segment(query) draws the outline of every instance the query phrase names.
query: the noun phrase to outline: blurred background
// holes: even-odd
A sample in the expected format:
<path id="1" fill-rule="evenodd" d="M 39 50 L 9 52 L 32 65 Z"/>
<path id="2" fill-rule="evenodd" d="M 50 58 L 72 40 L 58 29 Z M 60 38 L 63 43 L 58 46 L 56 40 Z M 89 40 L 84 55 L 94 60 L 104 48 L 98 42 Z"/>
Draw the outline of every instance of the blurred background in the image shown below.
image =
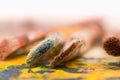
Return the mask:
<path id="1" fill-rule="evenodd" d="M 118 0 L 0 0 L 0 19 L 1 21 L 6 20 L 11 20 L 11 19 L 15 21 L 20 19 L 27 18 L 33 18 L 39 21 L 42 25 L 47 26 L 47 25 L 52 26 L 56 26 L 62 24 L 66 24 L 74 22 L 81 22 L 79 21 L 83 19 L 81 18 L 87 18 L 93 16 L 98 16 L 104 18 L 104 23 L 110 27 L 114 27 L 119 28 L 120 23 L 119 22 L 120 18 L 119 13 L 120 15 L 120 11 L 119 7 L 120 1 Z"/>
<path id="2" fill-rule="evenodd" d="M 93 28 L 91 29 L 91 25 L 92 24 L 88 25 L 88 31 L 83 31 L 85 32 L 89 32 L 89 29 L 93 31 L 94 34 L 97 35 L 97 29 L 98 29 L 98 35 L 101 29 L 100 33 L 104 39 L 104 32 L 110 34 L 108 29 L 114 30 L 110 32 L 113 33 L 115 29 L 115 33 L 120 31 L 120 0 L 0 0 L 0 54 L 0 80 L 38 80 L 38 78 L 41 80 L 95 80 L 120 80 L 118 73 L 120 73 L 120 57 L 115 58 L 117 57 L 110 56 L 107 54 L 103 48 L 102 43 L 102 39 L 99 45 L 90 46 L 90 48 L 83 57 L 77 60 L 70 62 L 66 63 L 65 68 L 61 67 L 57 69 L 52 69 L 44 65 L 40 65 L 40 66 L 36 68 L 32 68 L 33 72 L 30 73 L 30 69 L 26 66 L 25 60 L 27 55 L 32 47 L 36 45 L 39 40 L 44 40 L 44 39 L 49 32 L 60 31 L 66 34 L 67 35 L 72 35 L 74 31 L 74 30 L 78 31 L 78 24 L 81 22 L 87 21 L 88 18 L 88 23 L 93 20 Z M 101 28 L 99 29 L 94 27 L 101 27 L 101 26 L 101 25 L 94 23 L 94 18 L 97 20 L 101 20 L 102 22 L 102 27 L 106 29 L 104 31 L 103 29 L 103 34 Z M 61 26 L 65 26 L 64 25 L 70 26 L 72 28 L 61 28 Z M 88 39 L 85 40 L 88 41 L 89 37 L 92 37 L 90 36 L 88 34 Z M 60 26 L 59 28 L 50 28 L 53 27 L 57 27 Z M 71 25 L 71 24 L 75 24 L 76 25 Z M 84 28 L 84 24 L 83 22 L 83 26 Z M 94 35 L 92 36 L 94 39 Z M 37 27 L 40 26 L 39 28 Z M 20 54 L 25 54 L 23 55 Z"/>

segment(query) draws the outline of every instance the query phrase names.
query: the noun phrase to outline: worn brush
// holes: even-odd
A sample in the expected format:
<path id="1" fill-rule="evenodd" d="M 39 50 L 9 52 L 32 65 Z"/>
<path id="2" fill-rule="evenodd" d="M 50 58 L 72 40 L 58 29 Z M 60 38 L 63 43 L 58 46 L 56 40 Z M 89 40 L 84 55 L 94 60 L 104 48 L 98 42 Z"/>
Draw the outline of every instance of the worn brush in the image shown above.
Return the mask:
<path id="1" fill-rule="evenodd" d="M 95 41 L 101 37 L 102 33 L 101 34 L 102 30 L 99 25 L 93 24 L 92 25 L 90 24 L 88 25 L 83 25 L 84 28 L 81 28 L 81 30 L 79 30 L 79 32 L 74 33 L 74 34 L 70 40 L 66 43 L 60 53 L 61 54 L 59 54 L 51 61 L 50 66 L 53 68 L 57 66 L 57 65 L 61 65 L 61 64 L 66 62 L 72 59 L 73 59 L 78 56 L 81 55 L 90 48 Z"/>
<path id="2" fill-rule="evenodd" d="M 74 38 L 72 39 L 66 43 L 61 51 L 53 60 L 52 62 L 51 60 L 50 66 L 53 68 L 57 66 L 58 65 L 63 64 L 61 63 L 66 62 L 74 58 L 78 55 L 79 50 L 83 43 L 82 42 L 79 38 Z"/>
<path id="3" fill-rule="evenodd" d="M 113 56 L 117 56 L 115 57 L 120 56 L 120 38 L 117 36 L 112 36 L 107 38 L 106 38 L 103 43 L 103 47 L 107 53 L 108 54 Z"/>
<path id="4" fill-rule="evenodd" d="M 32 47 L 34 48 L 30 50 L 29 54 L 28 54 L 26 59 L 26 63 L 29 67 L 33 67 L 37 66 L 37 65 L 49 60 L 58 54 L 62 47 L 65 41 L 64 37 L 65 39 L 64 35 L 58 32 L 54 32 L 56 33 L 52 33 L 50 34 L 43 40 L 34 47 Z"/>

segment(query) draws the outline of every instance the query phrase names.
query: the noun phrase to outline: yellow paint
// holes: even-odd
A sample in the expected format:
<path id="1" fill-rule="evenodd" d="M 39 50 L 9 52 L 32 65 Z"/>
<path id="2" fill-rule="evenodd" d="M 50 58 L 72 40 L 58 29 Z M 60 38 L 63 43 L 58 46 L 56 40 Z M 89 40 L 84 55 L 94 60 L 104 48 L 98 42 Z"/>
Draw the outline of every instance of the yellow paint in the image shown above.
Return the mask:
<path id="1" fill-rule="evenodd" d="M 43 76 L 37 73 L 36 74 L 34 73 L 21 73 L 23 74 L 19 75 L 18 80 L 34 80 L 38 79 L 39 80 L 43 80 L 42 77 Z M 37 79 L 34 79 L 35 78 Z"/>
<path id="2" fill-rule="evenodd" d="M 21 70 L 21 74 L 18 76 L 18 80 L 45 80 L 45 77 L 47 77 L 47 80 L 60 79 L 78 78 L 82 78 L 86 80 L 103 80 L 107 79 L 111 77 L 120 77 L 120 69 L 113 70 L 108 67 L 112 67 L 110 65 L 109 66 L 107 62 L 109 61 L 104 62 L 106 61 L 104 60 L 105 61 L 100 61 L 100 62 L 96 60 L 95 61 L 94 63 L 87 61 L 85 61 L 81 59 L 79 59 L 66 63 L 66 67 L 67 65 L 68 69 L 67 68 L 68 71 L 66 71 L 63 69 L 52 69 L 40 67 L 41 66 L 34 68 L 32 68 L 33 73 L 31 72 L 32 73 L 28 73 L 28 68 L 25 68 Z M 26 55 L 21 55 L 21 56 L 5 60 L 6 61 L 1 61 L 0 64 L 0 71 L 6 70 L 8 66 L 14 65 L 18 66 L 17 65 L 25 64 L 25 61 Z M 81 72 L 85 70 L 83 69 L 87 69 L 87 73 L 79 73 L 73 72 L 75 73 L 70 72 L 69 73 L 69 68 L 77 69 L 78 69 L 79 72 Z M 14 77 L 10 77 L 10 80 L 16 80 L 16 78 Z M 40 70 L 45 71 L 47 71 L 45 72 L 42 74 L 37 71 L 42 71 Z M 46 70 L 50 70 L 55 71 L 51 73 L 47 72 L 48 71 Z M 113 66 L 116 67 L 120 67 L 118 66 Z"/>
<path id="3" fill-rule="evenodd" d="M 0 61 L 0 71 L 4 70 L 9 66 L 14 65 L 18 65 L 25 64 L 25 61 L 26 55 L 22 55 L 17 57 L 11 58 L 10 58 L 4 61 Z"/>
<path id="4" fill-rule="evenodd" d="M 86 80 L 98 80 L 99 78 L 99 73 L 97 72 L 94 73 L 96 74 L 92 73 L 88 75 L 87 74 Z"/>

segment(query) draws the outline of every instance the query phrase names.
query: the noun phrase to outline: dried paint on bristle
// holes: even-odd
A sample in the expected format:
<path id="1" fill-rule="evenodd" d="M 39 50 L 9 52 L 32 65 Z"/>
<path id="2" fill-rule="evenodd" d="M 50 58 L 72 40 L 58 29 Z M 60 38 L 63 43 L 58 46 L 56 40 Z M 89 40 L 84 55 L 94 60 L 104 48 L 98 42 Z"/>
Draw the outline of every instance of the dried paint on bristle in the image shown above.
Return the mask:
<path id="1" fill-rule="evenodd" d="M 47 60 L 51 58 L 49 57 L 54 57 L 51 55 L 56 55 L 55 51 L 58 53 L 60 49 L 64 42 L 64 40 L 60 41 L 59 38 L 63 37 L 59 35 L 61 34 L 55 33 L 53 33 L 50 35 L 44 40 L 39 43 L 37 44 L 39 45 L 37 45 L 31 50 L 26 59 L 26 62 L 29 67 L 34 67 L 38 65 L 38 63 L 42 63 Z"/>
<path id="2" fill-rule="evenodd" d="M 110 37 L 104 41 L 103 46 L 103 47 L 107 53 L 108 54 L 114 56 L 120 56 L 120 39 L 117 37 Z"/>
<path id="3" fill-rule="evenodd" d="M 53 41 L 48 39 L 49 40 L 46 40 L 42 42 L 36 47 L 31 50 L 26 59 L 26 63 L 30 66 L 35 65 L 33 64 L 37 64 L 35 63 L 39 60 L 40 56 L 44 55 L 45 53 L 53 47 L 54 43 Z"/>
<path id="4" fill-rule="evenodd" d="M 59 54 L 55 57 L 53 61 L 52 60 L 50 64 L 51 68 L 57 67 L 55 66 L 62 64 L 60 63 L 68 61 L 76 57 L 82 44 L 81 45 L 81 41 L 77 40 L 79 41 L 74 42 L 71 44 L 71 41 L 67 43 L 66 43 L 64 47 L 60 53 L 61 54 Z M 71 45 L 69 45 L 70 43 Z M 77 51 L 74 51 L 75 50 Z"/>

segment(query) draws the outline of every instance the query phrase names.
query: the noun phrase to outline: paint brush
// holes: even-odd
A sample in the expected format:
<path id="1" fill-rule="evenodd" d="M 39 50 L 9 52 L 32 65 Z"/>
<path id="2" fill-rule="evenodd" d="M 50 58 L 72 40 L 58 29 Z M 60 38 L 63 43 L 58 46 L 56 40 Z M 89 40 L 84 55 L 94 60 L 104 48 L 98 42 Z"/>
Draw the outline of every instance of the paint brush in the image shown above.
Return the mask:
<path id="1" fill-rule="evenodd" d="M 102 32 L 101 26 L 94 24 L 83 24 L 85 25 L 80 25 L 84 27 L 80 29 L 79 32 L 74 33 L 74 34 L 71 39 L 67 41 L 67 42 L 64 46 L 63 48 L 57 56 L 51 61 L 50 66 L 53 68 L 72 59 L 73 59 L 78 56 L 81 55 L 87 51 L 92 45 L 96 40 L 101 38 L 102 34 L 101 32 Z"/>
<path id="2" fill-rule="evenodd" d="M 38 24 L 32 21 L 24 22 L 24 20 L 21 24 L 19 21 L 15 22 L 11 22 L 10 20 L 9 24 L 5 23 L 2 23 L 7 26 L 3 26 L 1 25 L 0 33 L 1 31 L 0 40 L 0 61 L 4 60 L 10 56 L 14 56 L 12 55 L 18 56 L 20 54 L 24 54 L 25 53 L 25 49 L 23 49 L 26 45 L 36 42 L 36 41 L 44 38 L 49 31 L 49 30 L 44 29 L 41 27 L 37 27 L 40 25 L 36 25 Z M 22 50 L 22 53 L 21 52 Z"/>
<path id="3" fill-rule="evenodd" d="M 117 56 L 115 57 L 120 56 L 120 37 L 116 35 L 112 35 L 106 38 L 105 39 L 103 42 L 103 47 L 107 54 L 114 56 Z"/>
<path id="4" fill-rule="evenodd" d="M 34 67 L 40 64 L 44 63 L 44 62 L 49 60 L 58 54 L 62 47 L 65 41 L 64 37 L 65 39 L 64 35 L 58 32 L 54 32 L 54 33 L 49 34 L 44 40 L 40 41 L 37 45 L 33 47 L 33 50 L 32 48 L 27 56 L 26 60 L 26 64 L 30 67 Z"/>

